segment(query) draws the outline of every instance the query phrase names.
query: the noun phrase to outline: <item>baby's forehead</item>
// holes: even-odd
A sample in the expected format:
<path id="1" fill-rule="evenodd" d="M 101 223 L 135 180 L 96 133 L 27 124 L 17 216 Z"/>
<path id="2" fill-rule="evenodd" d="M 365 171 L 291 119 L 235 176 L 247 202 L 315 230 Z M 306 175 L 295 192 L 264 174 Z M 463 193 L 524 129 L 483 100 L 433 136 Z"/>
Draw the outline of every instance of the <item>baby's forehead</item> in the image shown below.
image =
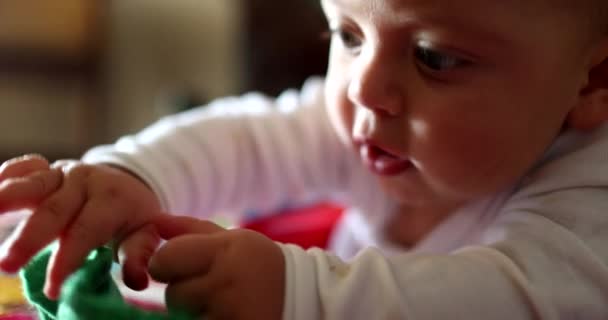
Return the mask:
<path id="1" fill-rule="evenodd" d="M 604 0 L 511 0 L 507 1 L 503 0 L 460 0 L 456 1 L 452 0 L 320 0 L 323 2 L 330 2 L 342 6 L 364 10 L 395 10 L 412 8 L 417 7 L 433 7 L 438 10 L 449 10 L 452 4 L 457 4 L 461 7 L 477 7 L 489 4 L 506 4 L 514 8 L 518 7 L 522 10 L 534 10 L 552 8 L 563 8 L 569 10 L 579 9 L 583 7 L 593 7 L 599 1 L 606 1 Z"/>
<path id="2" fill-rule="evenodd" d="M 400 21 L 406 21 L 411 18 L 421 15 L 460 17 L 466 18 L 471 17 L 492 20 L 492 13 L 502 13 L 523 19 L 538 20 L 543 17 L 557 16 L 568 17 L 585 18 L 586 22 L 591 19 L 592 12 L 600 7 L 608 7 L 607 5 L 597 5 L 598 1 L 608 1 L 607 0 L 484 0 L 355 0 L 320 0 L 333 6 L 353 12 L 366 14 L 370 16 L 382 17 L 376 21 L 380 24 L 389 24 Z"/>
<path id="3" fill-rule="evenodd" d="M 517 11 L 532 11 L 536 6 L 531 3 L 554 1 L 552 0 L 462 0 L 455 1 L 453 0 L 322 0 L 322 2 L 345 12 L 357 15 L 371 17 L 378 17 L 377 22 L 381 24 L 391 24 L 395 22 L 402 22 L 414 18 L 431 16 L 435 17 L 442 16 L 447 16 L 456 17 L 461 16 L 465 17 L 473 15 L 477 17 L 490 14 L 486 9 L 492 8 L 497 10 L 491 10 L 496 12 Z M 557 1 L 566 1 L 564 0 L 554 0 Z"/>

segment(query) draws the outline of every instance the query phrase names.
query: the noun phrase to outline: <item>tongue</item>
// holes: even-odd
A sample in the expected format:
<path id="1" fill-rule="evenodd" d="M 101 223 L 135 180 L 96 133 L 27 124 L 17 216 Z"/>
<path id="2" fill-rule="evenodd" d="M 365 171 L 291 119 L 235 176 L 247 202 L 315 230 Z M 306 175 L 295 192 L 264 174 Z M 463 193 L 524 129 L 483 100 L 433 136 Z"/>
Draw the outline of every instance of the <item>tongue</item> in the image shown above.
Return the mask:
<path id="1" fill-rule="evenodd" d="M 411 164 L 408 160 L 404 160 L 389 156 L 379 156 L 373 163 L 374 168 L 377 173 L 391 175 L 399 173 L 410 167 Z"/>
<path id="2" fill-rule="evenodd" d="M 380 154 L 382 155 L 378 155 L 374 162 L 374 165 L 377 169 L 382 170 L 397 166 L 402 166 L 403 164 L 407 164 L 408 162 L 407 160 L 403 160 L 391 155 L 387 154 Z"/>
<path id="3" fill-rule="evenodd" d="M 380 160 L 380 159 L 393 160 L 399 160 L 397 159 L 399 158 L 392 154 L 387 152 L 380 148 L 373 146 L 369 146 L 371 147 L 368 147 L 369 156 L 372 158 Z"/>
<path id="4" fill-rule="evenodd" d="M 364 159 L 368 159 L 370 165 L 376 173 L 382 174 L 386 174 L 390 175 L 398 173 L 406 169 L 411 165 L 409 160 L 402 159 L 379 148 L 374 146 L 366 146 L 361 149 L 362 155 Z"/>
<path id="5" fill-rule="evenodd" d="M 386 154 L 381 154 L 376 156 L 376 161 L 379 162 L 389 162 L 404 161 L 392 155 Z"/>

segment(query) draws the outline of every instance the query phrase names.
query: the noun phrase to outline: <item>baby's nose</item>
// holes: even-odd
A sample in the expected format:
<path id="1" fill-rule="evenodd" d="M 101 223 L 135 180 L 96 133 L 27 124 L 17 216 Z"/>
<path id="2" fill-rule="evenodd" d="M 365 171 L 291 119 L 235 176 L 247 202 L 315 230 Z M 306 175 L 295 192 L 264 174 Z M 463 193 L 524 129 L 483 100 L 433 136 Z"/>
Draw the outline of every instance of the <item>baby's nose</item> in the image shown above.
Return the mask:
<path id="1" fill-rule="evenodd" d="M 354 104 L 371 110 L 379 115 L 394 116 L 398 116 L 403 110 L 403 95 L 397 73 L 399 72 L 388 63 L 374 56 L 366 57 L 362 54 L 353 65 L 354 69 L 351 76 L 348 88 L 348 98 Z"/>

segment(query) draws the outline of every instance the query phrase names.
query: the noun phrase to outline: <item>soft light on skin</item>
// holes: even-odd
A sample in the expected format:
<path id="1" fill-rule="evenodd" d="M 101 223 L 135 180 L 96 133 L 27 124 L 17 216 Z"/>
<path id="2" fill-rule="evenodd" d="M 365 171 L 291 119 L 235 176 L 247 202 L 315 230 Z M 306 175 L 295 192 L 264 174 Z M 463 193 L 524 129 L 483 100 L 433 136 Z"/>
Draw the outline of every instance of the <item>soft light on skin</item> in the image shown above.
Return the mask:
<path id="1" fill-rule="evenodd" d="M 411 121 L 411 125 L 412 131 L 416 136 L 422 139 L 426 136 L 428 130 L 428 126 L 425 122 L 424 120 L 418 119 L 412 119 Z"/>

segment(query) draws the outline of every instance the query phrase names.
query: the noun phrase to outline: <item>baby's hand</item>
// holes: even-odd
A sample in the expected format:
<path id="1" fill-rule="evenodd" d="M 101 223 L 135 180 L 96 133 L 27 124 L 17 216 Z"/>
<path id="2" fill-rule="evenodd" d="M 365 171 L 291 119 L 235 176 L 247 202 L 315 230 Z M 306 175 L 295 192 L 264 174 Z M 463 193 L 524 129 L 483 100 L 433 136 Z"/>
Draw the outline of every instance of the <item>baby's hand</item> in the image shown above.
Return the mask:
<path id="1" fill-rule="evenodd" d="M 0 251 L 0 270 L 12 273 L 24 266 L 35 254 L 53 241 L 58 239 L 58 247 L 51 258 L 47 272 L 45 292 L 50 298 L 57 298 L 63 281 L 80 266 L 90 251 L 113 240 L 120 245 L 120 259 L 124 269 L 123 273 L 126 284 L 135 289 L 141 289 L 147 286 L 147 263 L 159 242 L 159 238 L 153 226 L 149 222 L 160 213 L 160 205 L 154 193 L 142 182 L 127 172 L 106 165 L 87 165 L 77 161 L 59 161 L 51 166 L 45 159 L 38 156 L 26 156 L 7 161 L 0 169 L 0 214 L 17 209 L 31 209 L 32 213 L 3 245 Z"/>
<path id="2" fill-rule="evenodd" d="M 226 230 L 212 223 L 187 217 L 162 216 L 155 222 L 162 238 L 170 239 L 150 260 L 149 271 L 153 278 L 168 285 L 166 292 L 167 307 L 192 313 L 196 315 L 204 314 L 212 319 L 260 319 L 277 320 L 282 318 L 285 276 L 283 255 L 280 248 L 273 241 L 258 233 L 243 229 Z"/>

